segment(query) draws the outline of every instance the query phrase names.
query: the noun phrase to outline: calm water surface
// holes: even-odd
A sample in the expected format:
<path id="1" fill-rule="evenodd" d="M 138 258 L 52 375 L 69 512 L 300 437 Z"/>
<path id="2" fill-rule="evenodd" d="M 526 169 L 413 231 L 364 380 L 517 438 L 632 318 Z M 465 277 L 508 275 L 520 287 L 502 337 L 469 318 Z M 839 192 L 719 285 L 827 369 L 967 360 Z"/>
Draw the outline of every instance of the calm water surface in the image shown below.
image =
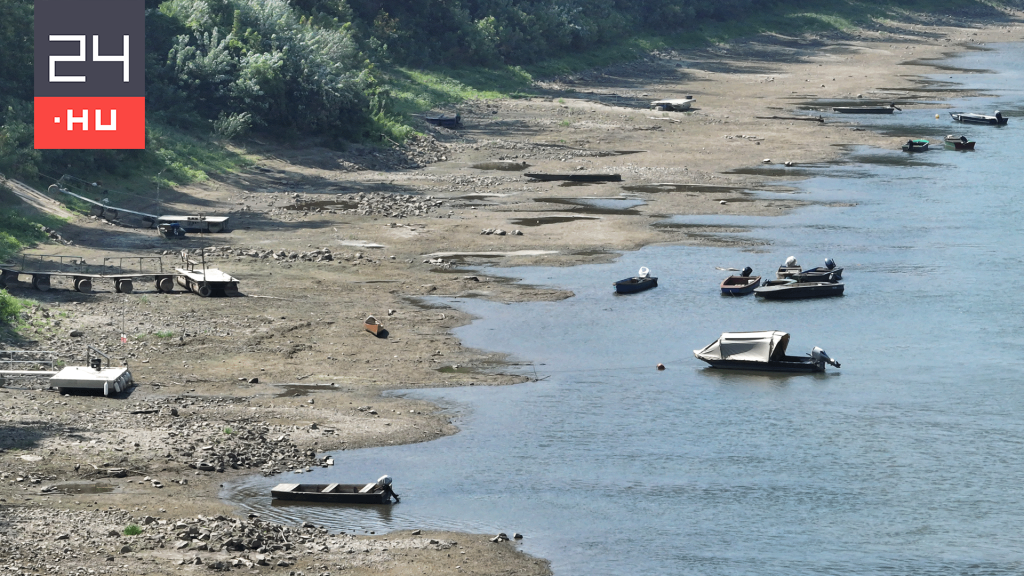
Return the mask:
<path id="1" fill-rule="evenodd" d="M 1024 572 L 1024 323 L 1018 277 L 1024 256 L 1024 173 L 1023 50 L 1016 44 L 991 52 L 972 52 L 951 62 L 966 68 L 997 70 L 999 74 L 958 76 L 967 86 L 988 88 L 994 96 L 953 103 L 957 110 L 1013 114 L 1007 128 L 955 125 L 944 110 L 916 110 L 863 124 L 936 141 L 941 147 L 911 158 L 901 151 L 855 149 L 846 164 L 814 169 L 815 176 L 797 184 L 800 198 L 820 204 L 778 218 L 686 217 L 675 222 L 749 227 L 745 236 L 771 242 L 756 250 L 656 246 L 625 255 L 615 264 L 513 270 L 527 282 L 571 288 L 577 296 L 562 302 L 505 305 L 473 300 L 448 302 L 481 318 L 456 332 L 467 346 L 503 351 L 534 364 L 543 381 L 510 387 L 431 390 L 406 393 L 438 402 L 455 414 L 461 434 L 420 445 L 338 452 L 334 469 L 272 478 L 253 477 L 225 488 L 224 495 L 242 509 L 290 523 L 307 520 L 345 531 L 438 528 L 484 533 L 523 532 L 523 550 L 550 559 L 557 576 L 616 574 L 752 575 L 779 574 L 1019 574 Z M 774 329 L 792 333 L 791 352 L 801 354 L 818 344 L 844 365 L 823 375 L 771 376 L 710 370 L 691 355 L 725 331 Z M 790 254 L 806 266 L 820 265 L 829 255 L 845 268 L 846 296 L 815 301 L 775 302 L 719 296 L 717 285 L 726 274 L 714 267 L 749 267 L 767 277 Z M 324 482 L 370 480 L 386 472 L 394 476 L 403 503 L 388 510 L 271 506 L 268 487 L 282 481 Z M 610 282 L 633 273 L 646 265 L 660 278 L 658 289 L 626 297 L 613 296 Z M 960 131 L 979 142 L 975 153 L 943 151 L 941 137 Z"/>

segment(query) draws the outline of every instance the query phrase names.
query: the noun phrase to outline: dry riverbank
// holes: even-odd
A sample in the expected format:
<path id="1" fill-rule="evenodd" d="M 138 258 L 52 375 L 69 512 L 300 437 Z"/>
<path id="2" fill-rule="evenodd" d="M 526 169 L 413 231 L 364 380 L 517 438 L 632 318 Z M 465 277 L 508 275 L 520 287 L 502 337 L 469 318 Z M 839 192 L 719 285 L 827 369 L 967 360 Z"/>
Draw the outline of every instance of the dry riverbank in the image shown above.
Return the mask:
<path id="1" fill-rule="evenodd" d="M 906 109 L 965 95 L 953 86 L 925 84 L 919 75 L 934 73 L 931 60 L 987 42 L 1021 41 L 1022 27 L 1016 20 L 968 29 L 966 22 L 948 21 L 841 36 L 806 38 L 765 37 L 685 54 L 660 53 L 640 62 L 541 84 L 542 98 L 472 103 L 459 107 L 465 126 L 457 131 L 423 126 L 429 137 L 388 154 L 358 150 L 341 153 L 314 147 L 284 149 L 249 143 L 254 168 L 185 189 L 162 192 L 162 212 L 230 214 L 234 231 L 169 241 L 137 222 L 77 217 L 59 233 L 74 244 L 38 246 L 31 254 L 72 254 L 93 262 L 107 257 L 158 256 L 171 268 L 182 249 L 239 278 L 240 298 L 203 298 L 183 292 L 164 294 L 142 285 L 128 296 L 97 284 L 93 294 L 79 294 L 56 282 L 53 290 L 39 294 L 23 283 L 9 287 L 14 294 L 35 299 L 20 340 L 4 342 L 2 348 L 46 349 L 82 359 L 88 342 L 129 363 L 139 385 L 118 399 L 75 395 L 11 383 L 0 389 L 0 565 L 15 573 L 165 574 L 216 569 L 278 573 L 545 574 L 546 563 L 518 552 L 516 542 L 490 543 L 491 535 L 396 532 L 388 535 L 327 535 L 314 526 L 288 528 L 241 517 L 217 498 L 219 484 L 230 476 L 323 467 L 325 451 L 424 441 L 457 431 L 446 414 L 429 404 L 379 394 L 393 388 L 513 384 L 523 379 L 487 370 L 508 359 L 463 347 L 449 332 L 472 318 L 430 300 L 439 295 L 511 301 L 570 297 L 565 291 L 513 284 L 476 266 L 569 265 L 615 258 L 615 252 L 660 242 L 715 243 L 697 230 L 652 225 L 672 214 L 776 214 L 801 205 L 801 200 L 755 200 L 743 191 L 775 187 L 807 163 L 834 160 L 852 143 L 897 149 L 904 140 L 857 129 L 856 118 L 821 123 L 791 118 L 815 115 L 814 102 L 898 102 Z M 622 182 L 570 187 L 527 180 L 523 172 L 622 174 Z M 650 99 L 694 95 L 695 109 L 686 113 L 650 111 Z M 388 338 L 374 338 L 361 328 L 367 314 L 378 316 L 389 330 Z M 151 199 L 124 207 L 156 212 Z M 141 528 L 138 535 L 123 535 L 130 523 Z M 943 118 L 935 131 L 954 131 Z M 509 535 L 523 527 L 495 526 Z M 338 477 L 342 483 L 374 480 Z"/>

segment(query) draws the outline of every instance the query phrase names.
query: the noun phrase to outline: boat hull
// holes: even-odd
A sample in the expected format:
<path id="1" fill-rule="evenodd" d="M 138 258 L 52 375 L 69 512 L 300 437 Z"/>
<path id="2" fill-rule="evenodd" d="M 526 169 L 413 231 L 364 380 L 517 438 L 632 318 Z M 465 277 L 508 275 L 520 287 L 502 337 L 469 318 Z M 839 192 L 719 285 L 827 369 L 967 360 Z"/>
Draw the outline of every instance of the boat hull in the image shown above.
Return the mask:
<path id="1" fill-rule="evenodd" d="M 525 176 L 532 179 L 542 181 L 559 181 L 582 182 L 620 182 L 622 179 L 620 174 L 554 174 L 526 173 Z"/>
<path id="2" fill-rule="evenodd" d="M 641 292 L 658 286 L 657 277 L 650 277 L 642 279 L 636 277 L 621 280 L 613 283 L 616 293 L 627 294 Z"/>
<path id="3" fill-rule="evenodd" d="M 843 269 L 842 267 L 831 269 L 818 267 L 810 269 L 790 276 L 790 278 L 800 282 L 835 282 L 841 280 Z"/>
<path id="4" fill-rule="evenodd" d="M 945 144 L 946 148 L 957 150 L 974 150 L 976 142 L 972 141 L 969 141 L 965 143 L 960 141 L 946 141 Z"/>
<path id="5" fill-rule="evenodd" d="M 280 484 L 271 490 L 272 498 L 277 500 L 300 501 L 317 503 L 372 504 L 391 504 L 391 496 L 381 489 L 376 489 L 360 494 L 361 489 L 365 488 L 366 484 Z M 327 488 L 332 490 L 326 492 Z"/>
<path id="6" fill-rule="evenodd" d="M 844 293 L 844 284 L 839 282 L 802 282 L 797 283 L 763 286 L 754 290 L 755 295 L 769 300 L 786 299 L 803 299 L 840 296 Z"/>
<path id="7" fill-rule="evenodd" d="M 813 363 L 809 357 L 806 361 L 775 361 L 767 362 L 732 360 L 716 360 L 699 358 L 714 368 L 723 369 L 767 372 L 800 373 L 811 373 L 824 372 L 825 370 L 823 366 Z"/>
<path id="8" fill-rule="evenodd" d="M 957 122 L 986 125 L 1005 125 L 1009 122 L 1007 117 L 999 117 L 976 114 L 950 113 L 951 117 Z"/>
<path id="9" fill-rule="evenodd" d="M 720 287 L 722 294 L 729 295 L 743 295 L 752 293 L 756 288 L 760 286 L 761 280 L 760 276 L 755 277 L 731 276 L 721 283 Z"/>

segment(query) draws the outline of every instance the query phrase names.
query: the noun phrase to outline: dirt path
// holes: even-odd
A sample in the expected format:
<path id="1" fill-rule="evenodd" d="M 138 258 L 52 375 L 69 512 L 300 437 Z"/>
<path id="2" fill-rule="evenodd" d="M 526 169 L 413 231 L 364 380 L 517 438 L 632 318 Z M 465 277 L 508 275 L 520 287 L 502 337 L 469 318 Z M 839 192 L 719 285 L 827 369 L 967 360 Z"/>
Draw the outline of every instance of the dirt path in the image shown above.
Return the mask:
<path id="1" fill-rule="evenodd" d="M 45 213 L 62 218 L 71 218 L 73 214 L 61 204 L 27 185 L 17 180 L 4 178 L 0 177 L 0 184 L 4 184 L 17 196 L 28 205 L 43 213 Z"/>

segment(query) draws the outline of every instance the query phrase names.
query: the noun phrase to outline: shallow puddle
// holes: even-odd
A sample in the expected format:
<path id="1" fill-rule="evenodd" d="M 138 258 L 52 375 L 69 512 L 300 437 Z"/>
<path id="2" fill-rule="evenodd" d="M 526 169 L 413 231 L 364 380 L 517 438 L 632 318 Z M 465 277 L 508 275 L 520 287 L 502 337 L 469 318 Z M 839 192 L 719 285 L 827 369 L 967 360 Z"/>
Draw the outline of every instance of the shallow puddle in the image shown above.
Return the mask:
<path id="1" fill-rule="evenodd" d="M 53 486 L 56 490 L 64 492 L 70 495 L 83 494 L 98 494 L 107 493 L 120 492 L 120 489 L 111 484 L 101 483 L 84 482 L 82 483 L 74 483 L 60 484 Z"/>
<path id="2" fill-rule="evenodd" d="M 572 222 L 580 220 L 600 220 L 596 217 L 574 216 L 555 216 L 553 217 L 523 218 L 512 219 L 510 223 L 514 225 L 528 227 L 533 227 L 545 225 Z"/>

